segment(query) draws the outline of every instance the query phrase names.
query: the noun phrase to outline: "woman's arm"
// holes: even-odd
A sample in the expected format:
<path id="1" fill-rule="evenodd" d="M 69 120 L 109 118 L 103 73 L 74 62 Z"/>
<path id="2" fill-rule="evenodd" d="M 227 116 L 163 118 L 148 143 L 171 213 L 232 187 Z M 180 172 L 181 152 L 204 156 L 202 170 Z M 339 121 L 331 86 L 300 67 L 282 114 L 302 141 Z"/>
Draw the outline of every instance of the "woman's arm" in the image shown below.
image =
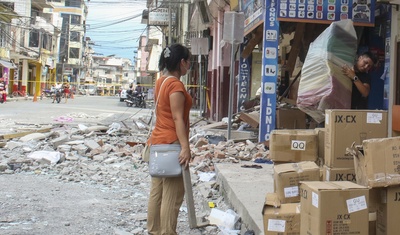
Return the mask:
<path id="1" fill-rule="evenodd" d="M 173 119 L 175 124 L 176 132 L 179 141 L 181 146 L 181 152 L 179 158 L 180 163 L 186 167 L 187 167 L 191 159 L 191 155 L 189 141 L 187 131 L 187 124 L 184 119 L 185 95 L 181 92 L 175 92 L 170 95 L 170 106 Z"/>

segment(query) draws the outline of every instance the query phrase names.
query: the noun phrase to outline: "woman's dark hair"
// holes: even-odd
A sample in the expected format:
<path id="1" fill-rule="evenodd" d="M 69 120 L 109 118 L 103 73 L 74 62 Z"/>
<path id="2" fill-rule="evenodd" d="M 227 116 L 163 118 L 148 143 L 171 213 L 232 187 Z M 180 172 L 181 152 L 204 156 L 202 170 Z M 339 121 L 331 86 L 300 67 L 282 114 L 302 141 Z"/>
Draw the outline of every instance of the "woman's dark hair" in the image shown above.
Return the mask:
<path id="1" fill-rule="evenodd" d="M 158 66 L 160 71 L 164 71 L 162 70 L 166 69 L 169 71 L 175 71 L 179 70 L 179 66 L 182 59 L 187 60 L 190 58 L 191 54 L 188 48 L 180 44 L 173 44 L 169 46 L 168 46 L 162 50 Z"/>

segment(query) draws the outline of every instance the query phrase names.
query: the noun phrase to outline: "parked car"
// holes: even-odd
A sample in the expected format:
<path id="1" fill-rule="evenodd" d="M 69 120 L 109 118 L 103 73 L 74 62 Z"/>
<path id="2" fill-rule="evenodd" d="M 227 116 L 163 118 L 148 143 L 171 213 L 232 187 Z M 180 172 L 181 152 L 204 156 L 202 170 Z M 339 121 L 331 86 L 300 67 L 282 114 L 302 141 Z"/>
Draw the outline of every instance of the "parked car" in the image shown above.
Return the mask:
<path id="1" fill-rule="evenodd" d="M 121 89 L 120 96 L 120 102 L 124 102 L 127 97 L 127 90 L 123 89 L 122 91 Z"/>

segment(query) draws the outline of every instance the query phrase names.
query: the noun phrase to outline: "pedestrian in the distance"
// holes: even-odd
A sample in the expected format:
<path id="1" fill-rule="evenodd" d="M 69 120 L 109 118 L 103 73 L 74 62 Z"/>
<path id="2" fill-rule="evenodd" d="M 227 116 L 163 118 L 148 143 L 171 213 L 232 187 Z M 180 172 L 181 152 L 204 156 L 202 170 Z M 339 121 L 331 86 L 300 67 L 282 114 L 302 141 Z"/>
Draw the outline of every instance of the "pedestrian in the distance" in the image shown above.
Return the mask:
<path id="1" fill-rule="evenodd" d="M 0 95 L 2 99 L 3 102 L 6 102 L 6 85 L 4 77 L 0 77 Z"/>
<path id="2" fill-rule="evenodd" d="M 192 157 L 189 144 L 189 114 L 192 103 L 192 98 L 187 92 L 184 85 L 180 80 L 181 76 L 186 75 L 190 67 L 190 60 L 191 54 L 188 49 L 180 44 L 175 44 L 165 47 L 161 54 L 159 62 L 159 68 L 163 75 L 156 81 L 155 88 L 155 99 L 158 103 L 156 110 L 156 120 L 155 127 L 148 142 L 150 144 L 181 144 L 181 151 L 179 157 L 179 163 L 187 168 Z M 152 235 L 176 235 L 177 220 L 180 207 L 183 201 L 184 195 L 184 186 L 182 174 L 181 176 L 169 178 L 160 178 L 152 177 L 150 193 L 148 205 L 148 218 L 147 223 L 148 229 L 148 233 Z M 169 77 L 162 86 L 161 85 L 167 77 Z"/>
<path id="3" fill-rule="evenodd" d="M 3 86 L 1 93 L 4 104 L 5 103 L 7 99 L 7 95 L 8 81 L 8 74 L 6 73 L 5 72 L 1 78 L 1 82 L 3 83 L 2 88 Z"/>
<path id="4" fill-rule="evenodd" d="M 65 82 L 63 85 L 65 99 L 65 103 L 67 103 L 68 97 L 70 93 L 70 86 L 68 82 Z"/>

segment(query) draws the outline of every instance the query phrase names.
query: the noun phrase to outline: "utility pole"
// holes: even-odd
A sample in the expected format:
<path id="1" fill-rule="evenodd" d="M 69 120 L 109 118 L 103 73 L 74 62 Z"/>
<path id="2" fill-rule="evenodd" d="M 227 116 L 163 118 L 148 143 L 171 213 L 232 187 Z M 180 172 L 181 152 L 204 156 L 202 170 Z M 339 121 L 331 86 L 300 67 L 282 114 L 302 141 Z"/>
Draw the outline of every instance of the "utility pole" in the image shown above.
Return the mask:
<path id="1" fill-rule="evenodd" d="M 169 15 L 169 24 L 168 31 L 169 29 L 168 43 L 169 47 L 172 43 L 172 32 L 171 34 L 172 28 L 172 12 L 171 3 L 169 3 L 168 13 Z"/>

